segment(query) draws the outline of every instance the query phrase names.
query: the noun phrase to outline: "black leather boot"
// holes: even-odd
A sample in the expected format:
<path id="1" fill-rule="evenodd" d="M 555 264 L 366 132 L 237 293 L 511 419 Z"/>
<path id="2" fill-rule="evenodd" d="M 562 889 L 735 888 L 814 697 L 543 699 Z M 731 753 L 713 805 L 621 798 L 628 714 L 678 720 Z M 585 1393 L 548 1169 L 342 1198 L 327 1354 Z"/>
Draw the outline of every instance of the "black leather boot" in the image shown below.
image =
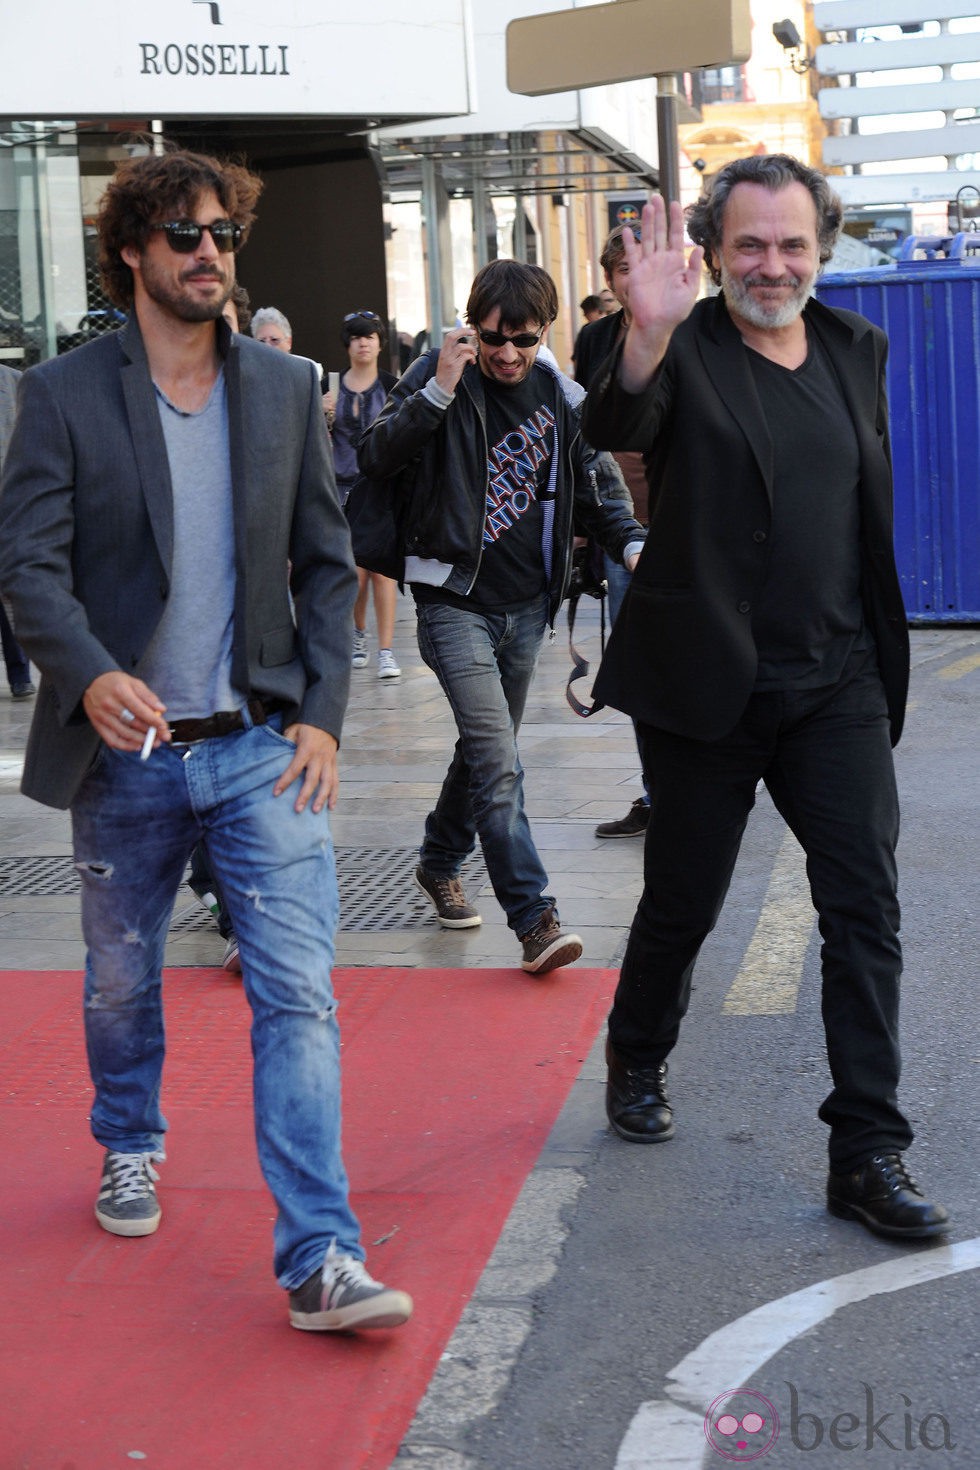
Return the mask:
<path id="1" fill-rule="evenodd" d="M 827 1204 L 829 1212 L 838 1218 L 859 1220 L 870 1230 L 883 1236 L 912 1239 L 925 1238 L 943 1233 L 949 1229 L 948 1212 L 943 1206 L 930 1203 L 909 1173 L 899 1153 L 876 1155 L 853 1171 L 845 1174 L 829 1173 L 827 1189 Z"/>
<path id="2" fill-rule="evenodd" d="M 631 1066 L 620 1059 L 607 1038 L 606 1048 L 607 1072 L 606 1110 L 611 1127 L 622 1138 L 633 1143 L 653 1143 L 670 1139 L 674 1133 L 673 1112 L 666 1093 L 667 1062 L 646 1066 Z"/>

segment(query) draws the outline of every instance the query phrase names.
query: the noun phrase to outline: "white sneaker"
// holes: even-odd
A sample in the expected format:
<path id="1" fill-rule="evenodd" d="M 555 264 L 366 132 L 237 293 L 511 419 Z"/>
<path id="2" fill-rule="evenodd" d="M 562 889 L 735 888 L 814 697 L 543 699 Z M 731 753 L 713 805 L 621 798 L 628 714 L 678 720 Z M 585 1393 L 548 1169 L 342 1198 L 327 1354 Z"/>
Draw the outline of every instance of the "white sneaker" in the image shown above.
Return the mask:
<path id="1" fill-rule="evenodd" d="M 401 676 L 401 669 L 397 664 L 391 649 L 379 649 L 378 658 L 378 679 L 384 679 L 395 678 Z"/>
<path id="2" fill-rule="evenodd" d="M 226 941 L 226 947 L 222 962 L 222 968 L 229 973 L 242 974 L 242 968 L 239 945 L 236 935 L 232 932 Z"/>
<path id="3" fill-rule="evenodd" d="M 354 631 L 351 663 L 353 668 L 364 668 L 368 662 L 367 635 L 365 630 L 360 630 L 355 627 Z"/>
<path id="4" fill-rule="evenodd" d="M 399 1326 L 408 1320 L 413 1310 L 412 1299 L 406 1292 L 384 1286 L 370 1276 L 363 1262 L 349 1255 L 338 1252 L 332 1243 L 322 1268 L 289 1293 L 290 1321 L 292 1326 L 304 1331 L 331 1331 Z"/>

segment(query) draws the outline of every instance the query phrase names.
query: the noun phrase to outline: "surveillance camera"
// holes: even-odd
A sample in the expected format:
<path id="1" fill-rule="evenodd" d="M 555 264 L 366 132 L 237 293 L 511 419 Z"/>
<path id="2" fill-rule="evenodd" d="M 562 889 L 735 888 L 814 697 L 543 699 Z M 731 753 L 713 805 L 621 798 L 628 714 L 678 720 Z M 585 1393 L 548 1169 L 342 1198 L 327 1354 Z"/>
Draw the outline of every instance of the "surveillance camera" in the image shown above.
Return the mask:
<path id="1" fill-rule="evenodd" d="M 772 32 L 776 40 L 784 49 L 791 50 L 798 49 L 801 45 L 801 39 L 797 28 L 789 18 L 773 23 Z"/>

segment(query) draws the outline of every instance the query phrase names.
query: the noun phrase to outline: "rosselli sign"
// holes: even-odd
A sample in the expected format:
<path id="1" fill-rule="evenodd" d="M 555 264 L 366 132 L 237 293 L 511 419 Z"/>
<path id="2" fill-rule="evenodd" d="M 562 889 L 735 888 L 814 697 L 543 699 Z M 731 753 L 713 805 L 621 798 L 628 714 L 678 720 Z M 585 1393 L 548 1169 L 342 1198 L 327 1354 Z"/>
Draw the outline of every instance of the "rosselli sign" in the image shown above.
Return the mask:
<path id="1" fill-rule="evenodd" d="M 140 46 L 140 73 L 145 76 L 235 76 L 268 77 L 289 75 L 289 44 L 219 42 L 215 43 L 141 41 Z M 214 24 L 220 25 L 220 7 L 216 0 L 192 0 L 192 3 L 207 3 L 216 17 Z"/>
<path id="2" fill-rule="evenodd" d="M 399 0 L 235 0 L 92 0 L 33 0 L 32 4 L 3 11 L 4 54 L 17 62 L 6 69 L 0 107 L 7 118 L 290 115 L 452 116 L 472 110 L 467 57 L 466 0 L 425 0 L 425 18 Z"/>

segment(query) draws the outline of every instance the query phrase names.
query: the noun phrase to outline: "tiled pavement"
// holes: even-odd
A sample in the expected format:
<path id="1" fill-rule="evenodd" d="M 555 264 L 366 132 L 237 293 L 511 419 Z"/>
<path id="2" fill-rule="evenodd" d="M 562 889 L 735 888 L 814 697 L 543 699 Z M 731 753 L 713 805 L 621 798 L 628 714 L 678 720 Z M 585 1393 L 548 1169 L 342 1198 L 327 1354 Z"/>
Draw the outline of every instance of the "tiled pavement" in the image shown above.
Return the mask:
<path id="1" fill-rule="evenodd" d="M 455 737 L 448 704 L 417 651 L 411 598 L 399 598 L 395 651 L 403 671 L 400 680 L 378 680 L 374 647 L 368 668 L 355 670 L 341 753 L 342 791 L 332 824 L 341 880 L 342 912 L 336 960 L 339 965 L 494 966 L 516 964 L 520 955 L 476 855 L 469 869 L 468 895 L 478 902 L 484 922 L 477 930 L 450 932 L 439 929 L 412 883 L 413 865 L 425 815 L 439 790 Z M 604 966 L 617 962 L 638 895 L 642 856 L 641 840 L 599 841 L 593 837 L 596 822 L 623 815 L 639 791 L 638 761 L 630 723 L 608 709 L 585 721 L 573 714 L 563 695 L 570 668 L 564 613 L 560 614 L 555 639 L 544 645 L 519 744 L 526 771 L 526 800 L 534 831 L 565 924 L 584 938 L 583 965 Z M 33 702 L 12 702 L 5 687 L 0 688 L 0 966 L 11 969 L 81 968 L 83 958 L 67 816 L 25 800 L 17 790 L 20 763 Z M 215 964 L 224 950 L 220 937 L 187 888 L 178 897 L 167 953 L 168 965 Z M 586 655 L 598 660 L 598 605 L 583 599 L 576 625 L 576 642 Z M 45 858 L 55 893 L 18 892 L 26 858 Z M 587 697 L 588 680 L 576 686 Z"/>

